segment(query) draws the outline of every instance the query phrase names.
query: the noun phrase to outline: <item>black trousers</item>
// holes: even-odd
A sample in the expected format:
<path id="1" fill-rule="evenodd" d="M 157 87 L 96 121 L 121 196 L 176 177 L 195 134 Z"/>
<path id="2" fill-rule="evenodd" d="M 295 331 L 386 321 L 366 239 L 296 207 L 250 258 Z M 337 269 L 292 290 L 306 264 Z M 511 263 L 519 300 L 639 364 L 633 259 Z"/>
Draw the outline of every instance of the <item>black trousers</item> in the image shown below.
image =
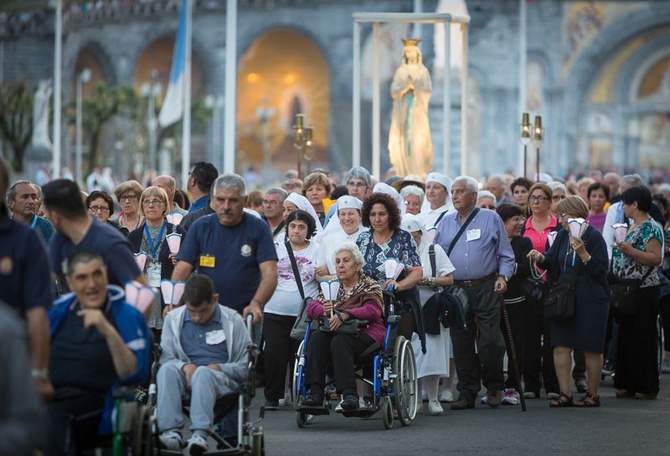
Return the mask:
<path id="1" fill-rule="evenodd" d="M 534 392 L 538 398 L 543 382 L 546 393 L 559 392 L 559 386 L 555 371 L 553 359 L 553 348 L 550 344 L 550 330 L 549 323 L 544 321 L 542 302 L 530 300 L 526 314 L 525 329 L 524 364 L 522 373 L 524 380 L 524 392 Z"/>
<path id="2" fill-rule="evenodd" d="M 59 398 L 59 391 L 56 391 L 56 400 L 47 405 L 47 410 L 49 415 L 51 430 L 46 456 L 68 456 L 76 454 L 76 447 L 73 434 L 73 418 L 103 409 L 104 403 L 104 396 L 96 394 L 81 394 L 74 396 L 66 395 L 66 397 Z M 78 428 L 80 434 L 88 436 L 97 435 L 97 428 L 100 421 L 99 417 L 95 420 L 89 420 L 80 422 Z"/>
<path id="3" fill-rule="evenodd" d="M 266 385 L 264 391 L 265 398 L 269 401 L 277 401 L 284 397 L 285 389 L 286 375 L 288 367 L 293 364 L 300 341 L 292 339 L 290 335 L 291 330 L 296 319 L 294 316 L 285 316 L 268 313 L 264 313 L 263 332 L 263 336 L 265 343 L 264 349 L 265 379 Z M 289 370 L 292 376 L 292 369 Z"/>
<path id="4" fill-rule="evenodd" d="M 660 312 L 661 318 L 664 337 L 664 351 L 670 351 L 670 294 L 667 294 L 660 299 Z"/>
<path id="5" fill-rule="evenodd" d="M 659 312 L 659 306 L 660 286 L 652 286 L 637 290 L 635 298 L 637 306 L 637 316 L 619 319 L 618 351 L 616 365 L 616 375 L 614 379 L 614 388 L 623 389 L 633 393 L 656 394 L 659 390 L 657 317 Z"/>
<path id="6" fill-rule="evenodd" d="M 306 384 L 314 393 L 322 394 L 325 383 L 325 379 L 329 366 L 332 366 L 336 390 L 344 396 L 357 394 L 355 371 L 355 359 L 376 341 L 363 333 L 356 334 L 358 335 L 333 333 L 316 330 L 310 335 L 306 352 Z"/>

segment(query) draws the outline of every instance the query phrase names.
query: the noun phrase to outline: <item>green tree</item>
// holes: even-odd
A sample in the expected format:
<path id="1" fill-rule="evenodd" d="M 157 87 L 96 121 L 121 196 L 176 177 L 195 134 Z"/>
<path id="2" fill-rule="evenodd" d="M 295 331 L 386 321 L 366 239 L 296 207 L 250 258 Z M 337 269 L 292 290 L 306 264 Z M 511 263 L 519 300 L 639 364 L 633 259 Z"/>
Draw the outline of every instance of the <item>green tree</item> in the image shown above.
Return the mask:
<path id="1" fill-rule="evenodd" d="M 9 144 L 12 150 L 11 160 L 12 168 L 18 172 L 23 172 L 23 159 L 31 140 L 33 129 L 33 89 L 25 79 L 14 82 L 1 82 L 0 87 L 0 134 L 3 140 Z"/>

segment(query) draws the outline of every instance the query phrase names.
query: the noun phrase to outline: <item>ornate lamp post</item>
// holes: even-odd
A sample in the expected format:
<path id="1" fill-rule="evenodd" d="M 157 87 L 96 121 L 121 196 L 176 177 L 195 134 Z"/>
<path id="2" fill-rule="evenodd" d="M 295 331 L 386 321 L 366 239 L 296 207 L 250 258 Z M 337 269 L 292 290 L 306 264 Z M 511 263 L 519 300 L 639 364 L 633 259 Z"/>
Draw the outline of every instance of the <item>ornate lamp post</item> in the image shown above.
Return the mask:
<path id="1" fill-rule="evenodd" d="M 542 126 L 541 116 L 536 116 L 535 119 L 532 138 L 532 141 L 536 148 L 536 182 L 540 182 L 540 150 L 543 145 L 545 130 Z"/>
<path id="2" fill-rule="evenodd" d="M 523 176 L 527 179 L 527 147 L 531 140 L 531 126 L 528 113 L 522 113 L 522 122 L 520 125 L 520 141 L 523 145 L 524 153 L 524 162 Z"/>

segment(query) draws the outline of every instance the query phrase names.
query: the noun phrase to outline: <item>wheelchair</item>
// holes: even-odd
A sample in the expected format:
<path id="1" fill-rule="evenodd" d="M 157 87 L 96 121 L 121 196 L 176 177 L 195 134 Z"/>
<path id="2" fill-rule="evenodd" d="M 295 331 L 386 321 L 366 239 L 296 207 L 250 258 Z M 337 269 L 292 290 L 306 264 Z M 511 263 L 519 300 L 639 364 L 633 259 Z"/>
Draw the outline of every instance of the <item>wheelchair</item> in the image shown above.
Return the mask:
<path id="1" fill-rule="evenodd" d="M 122 386 L 113 391 L 114 403 L 114 413 L 113 434 L 105 436 L 97 435 L 97 427 L 103 414 L 101 410 L 78 416 L 72 420 L 72 440 L 76 442 L 77 454 L 93 454 L 94 450 L 110 450 L 102 452 L 113 456 L 138 455 L 151 455 L 158 446 L 158 437 L 156 433 L 155 418 L 150 407 L 135 402 L 135 387 Z"/>
<path id="2" fill-rule="evenodd" d="M 403 426 L 408 426 L 416 418 L 420 397 L 414 352 L 410 341 L 396 333 L 401 316 L 394 314 L 395 300 L 393 292 L 384 291 L 385 319 L 386 333 L 383 345 L 376 342 L 366 349 L 355 361 L 356 379 L 364 383 L 372 395 L 365 395 L 365 406 L 349 411 L 342 410 L 341 414 L 348 417 L 370 418 L 380 411 L 385 429 L 392 428 L 394 420 L 394 404 L 397 411 L 397 417 Z M 326 400 L 324 406 L 312 407 L 304 406 L 303 402 L 307 395 L 307 388 L 305 384 L 306 348 L 309 340 L 312 321 L 308 319 L 305 334 L 296 354 L 293 376 L 293 389 L 297 427 L 303 428 L 312 423 L 315 415 L 330 415 L 332 397 L 325 395 Z M 364 373 L 372 363 L 372 378 L 365 378 Z"/>
<path id="3" fill-rule="evenodd" d="M 256 366 L 258 355 L 260 351 L 257 345 L 252 343 L 248 347 L 247 380 L 243 383 L 239 392 L 228 394 L 218 399 L 214 405 L 214 423 L 221 423 L 224 417 L 237 409 L 238 416 L 237 443 L 233 445 L 216 432 L 209 435 L 217 444 L 217 449 L 207 451 L 205 455 L 211 456 L 228 455 L 263 456 L 265 452 L 263 427 L 258 425 L 264 416 L 264 409 L 261 409 L 259 417 L 256 421 L 250 421 L 249 414 L 256 389 Z M 151 368 L 151 383 L 149 387 L 147 407 L 153 412 L 156 406 L 157 394 L 156 378 L 159 367 L 160 351 L 160 346 L 154 344 L 154 362 Z M 159 431 L 156 424 L 155 428 L 157 455 L 182 455 L 181 451 L 173 451 L 161 449 L 157 441 Z M 188 401 L 183 401 L 182 406 L 184 415 L 189 416 L 190 409 Z M 247 323 L 249 329 L 251 324 L 250 316 Z"/>

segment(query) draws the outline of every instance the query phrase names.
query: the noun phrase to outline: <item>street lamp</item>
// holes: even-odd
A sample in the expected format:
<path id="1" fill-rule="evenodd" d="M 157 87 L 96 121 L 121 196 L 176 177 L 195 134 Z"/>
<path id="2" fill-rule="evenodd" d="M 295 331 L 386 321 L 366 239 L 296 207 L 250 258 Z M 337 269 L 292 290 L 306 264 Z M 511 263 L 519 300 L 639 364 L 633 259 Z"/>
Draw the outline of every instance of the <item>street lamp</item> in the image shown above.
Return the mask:
<path id="1" fill-rule="evenodd" d="M 82 162 L 82 138 L 83 134 L 82 129 L 82 88 L 83 84 L 88 83 L 91 77 L 91 69 L 85 68 L 77 75 L 76 86 L 76 146 L 75 155 L 76 153 L 75 162 L 75 179 L 80 185 L 83 181 Z"/>
<path id="2" fill-rule="evenodd" d="M 270 154 L 271 140 L 270 127 L 269 123 L 275 115 L 275 108 L 267 105 L 268 99 L 266 95 L 263 99 L 263 104 L 257 108 L 256 115 L 261 124 L 262 130 L 263 165 L 263 169 L 262 173 L 264 182 L 269 182 L 271 170 L 270 163 Z"/>
<path id="3" fill-rule="evenodd" d="M 528 113 L 522 113 L 522 122 L 520 125 L 520 141 L 523 145 L 524 151 L 524 162 L 523 176 L 527 179 L 527 147 L 531 140 L 531 126 Z"/>
<path id="4" fill-rule="evenodd" d="M 148 98 L 147 126 L 149 139 L 149 171 L 157 169 L 156 157 L 157 135 L 157 124 L 155 104 L 156 99 L 162 90 L 162 85 L 159 83 L 148 83 L 148 82 L 141 85 L 141 93 L 142 97 Z M 156 70 L 151 72 L 152 80 L 155 79 Z"/>
<path id="5" fill-rule="evenodd" d="M 301 178 L 301 164 L 303 157 L 307 162 L 307 170 L 309 175 L 311 168 L 311 161 L 313 157 L 313 128 L 310 126 L 305 127 L 304 122 L 304 114 L 296 114 L 295 119 L 295 123 L 292 127 L 294 135 L 293 140 L 297 155 L 297 164 L 298 178 Z"/>
<path id="6" fill-rule="evenodd" d="M 217 96 L 213 95 L 207 95 L 205 98 L 205 104 L 207 108 L 213 111 L 212 124 L 212 163 L 223 163 L 223 159 L 221 135 L 221 111 L 224 106 L 224 97 L 220 95 Z"/>
<path id="7" fill-rule="evenodd" d="M 542 125 L 541 116 L 536 116 L 535 119 L 532 138 L 532 141 L 536 148 L 536 182 L 540 182 L 540 150 L 543 144 L 545 131 Z"/>

